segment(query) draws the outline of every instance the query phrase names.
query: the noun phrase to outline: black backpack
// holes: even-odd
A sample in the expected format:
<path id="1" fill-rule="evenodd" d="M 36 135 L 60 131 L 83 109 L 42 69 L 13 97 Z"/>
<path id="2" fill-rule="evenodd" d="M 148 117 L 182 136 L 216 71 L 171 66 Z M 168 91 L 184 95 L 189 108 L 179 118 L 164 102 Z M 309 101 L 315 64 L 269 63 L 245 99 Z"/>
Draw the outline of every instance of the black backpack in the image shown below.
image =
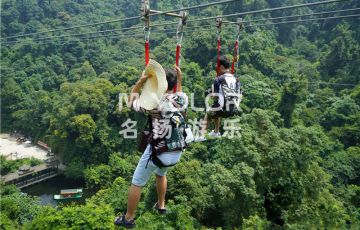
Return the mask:
<path id="1" fill-rule="evenodd" d="M 170 118 L 170 123 L 172 128 L 171 131 L 171 137 L 167 139 L 168 138 L 163 138 L 155 139 L 151 136 L 150 143 L 152 152 L 149 161 L 152 160 L 152 162 L 160 168 L 174 166 L 172 165 L 164 165 L 158 157 L 161 153 L 166 152 L 181 151 L 185 149 L 188 145 L 186 142 L 187 131 L 186 133 L 187 124 L 185 118 L 181 112 L 174 112 Z M 152 126 L 150 121 L 150 128 L 152 131 Z"/>

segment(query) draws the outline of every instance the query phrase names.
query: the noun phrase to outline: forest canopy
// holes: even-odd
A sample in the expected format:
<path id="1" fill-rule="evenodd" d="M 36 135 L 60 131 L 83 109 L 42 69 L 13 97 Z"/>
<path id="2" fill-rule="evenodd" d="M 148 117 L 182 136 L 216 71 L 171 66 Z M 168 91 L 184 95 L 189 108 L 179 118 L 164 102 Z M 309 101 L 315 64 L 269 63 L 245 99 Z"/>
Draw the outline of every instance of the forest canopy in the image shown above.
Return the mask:
<path id="1" fill-rule="evenodd" d="M 236 71 L 244 96 L 241 106 L 242 112 L 238 117 L 241 136 L 231 139 L 225 138 L 192 144 L 185 152 L 181 160 L 168 174 L 167 206 L 170 211 L 167 216 L 160 216 L 150 210 L 157 198 L 153 179 L 144 189 L 138 212 L 137 227 L 141 229 L 358 229 L 360 224 L 360 37 L 359 16 L 273 25 L 245 27 L 239 38 L 239 64 Z M 136 150 L 137 141 L 123 138 L 119 133 L 122 124 L 129 118 L 138 121 L 138 131 L 142 130 L 147 118 L 128 109 L 118 111 L 119 93 L 128 93 L 144 68 L 144 37 L 142 33 L 143 21 L 137 19 L 57 31 L 15 38 L 11 36 L 34 33 L 123 18 L 140 16 L 140 1 L 110 0 L 2 0 L 1 6 L 1 130 L 8 133 L 17 131 L 36 140 L 44 140 L 67 166 L 65 174 L 68 178 L 85 180 L 87 187 L 99 191 L 82 205 L 75 205 L 57 208 L 40 205 L 38 198 L 27 195 L 12 186 L 1 186 L 1 229 L 114 229 L 113 218 L 126 209 L 127 191 L 134 170 L 141 153 Z M 204 94 L 214 81 L 217 52 L 215 20 L 189 23 L 188 27 L 200 27 L 185 34 L 182 45 L 183 90 L 189 95 L 193 93 L 196 107 L 204 107 Z M 240 0 L 190 11 L 189 20 L 200 18 L 313 2 L 309 0 Z M 176 37 L 173 32 L 177 25 L 168 25 L 161 28 L 152 28 L 150 37 L 151 57 L 166 67 L 172 67 L 175 62 Z M 266 19 L 265 24 L 269 23 L 269 18 L 360 8 L 360 1 L 345 0 L 336 3 L 246 15 L 244 21 Z M 213 2 L 207 0 L 159 1 L 151 0 L 151 7 L 160 10 L 179 9 L 180 5 L 191 6 Z M 232 57 L 236 27 L 226 26 L 222 32 L 222 53 Z M 16 164 L 1 158 L 1 173 L 13 171 Z M 165 23 L 175 21 L 166 16 L 152 17 L 152 23 Z M 189 110 L 187 116 L 188 120 L 202 118 L 205 113 Z M 97 32 L 114 29 L 120 32 L 80 36 L 70 34 Z M 335 17 L 347 14 L 346 12 L 329 15 Z M 125 28 L 139 26 L 137 30 L 125 30 Z M 226 19 L 236 21 L 236 16 Z M 51 37 L 45 40 L 40 37 Z"/>

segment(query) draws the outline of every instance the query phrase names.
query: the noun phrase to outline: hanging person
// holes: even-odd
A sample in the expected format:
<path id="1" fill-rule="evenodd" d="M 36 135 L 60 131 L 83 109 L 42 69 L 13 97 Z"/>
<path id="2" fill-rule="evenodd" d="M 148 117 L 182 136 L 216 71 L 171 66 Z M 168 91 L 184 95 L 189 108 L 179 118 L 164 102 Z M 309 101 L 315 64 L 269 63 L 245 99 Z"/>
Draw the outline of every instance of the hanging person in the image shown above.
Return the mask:
<path id="1" fill-rule="evenodd" d="M 231 73 L 230 68 L 231 67 L 230 60 L 224 55 L 220 56 L 218 61 L 219 65 L 218 70 L 217 69 L 218 75 L 216 79 L 215 79 L 211 88 L 211 95 L 214 100 L 214 102 L 211 107 L 206 109 L 206 114 L 204 120 L 205 125 L 202 128 L 201 133 L 200 131 L 201 136 L 197 137 L 197 141 L 202 141 L 206 140 L 205 135 L 208 128 L 211 120 L 214 120 L 215 128 L 208 135 L 211 137 L 221 137 L 220 129 L 221 123 L 221 118 L 227 118 L 235 116 L 239 110 L 239 105 L 242 97 L 240 87 L 240 83 L 236 77 Z"/>
<path id="2" fill-rule="evenodd" d="M 146 184 L 153 172 L 156 176 L 157 201 L 154 205 L 154 209 L 160 214 L 166 214 L 165 201 L 165 197 L 167 186 L 166 172 L 179 161 L 182 153 L 187 144 L 185 130 L 186 124 L 185 119 L 183 114 L 188 104 L 188 98 L 186 94 L 182 92 L 182 88 L 181 84 L 182 76 L 180 68 L 170 69 L 164 69 L 157 62 L 150 60 L 149 64 L 140 78 L 133 88 L 131 92 L 133 94 L 139 93 L 142 87 L 142 92 L 139 99 L 134 100 L 130 98 L 130 102 L 134 110 L 148 114 L 150 127 L 150 134 L 149 142 L 139 161 L 132 178 L 132 183 L 129 189 L 127 211 L 115 219 L 114 224 L 128 228 L 135 228 L 135 212 L 141 196 L 141 190 Z M 173 91 L 176 87 L 176 92 Z"/>

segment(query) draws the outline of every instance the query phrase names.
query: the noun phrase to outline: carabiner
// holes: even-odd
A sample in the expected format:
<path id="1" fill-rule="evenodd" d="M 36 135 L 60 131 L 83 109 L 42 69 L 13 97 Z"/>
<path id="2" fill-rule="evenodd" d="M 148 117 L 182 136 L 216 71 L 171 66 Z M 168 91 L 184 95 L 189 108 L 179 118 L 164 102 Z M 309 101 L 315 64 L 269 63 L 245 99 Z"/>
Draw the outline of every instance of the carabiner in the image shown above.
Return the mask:
<path id="1" fill-rule="evenodd" d="M 176 36 L 177 40 L 177 44 L 181 45 L 182 43 L 184 32 L 182 31 L 177 31 Z"/>
<path id="2" fill-rule="evenodd" d="M 144 34 L 145 41 L 149 41 L 150 33 L 150 28 L 145 26 L 143 30 Z"/>
<path id="3" fill-rule="evenodd" d="M 178 42 L 176 43 L 181 45 L 183 37 L 183 24 L 180 22 L 177 28 L 176 37 L 177 41 Z"/>

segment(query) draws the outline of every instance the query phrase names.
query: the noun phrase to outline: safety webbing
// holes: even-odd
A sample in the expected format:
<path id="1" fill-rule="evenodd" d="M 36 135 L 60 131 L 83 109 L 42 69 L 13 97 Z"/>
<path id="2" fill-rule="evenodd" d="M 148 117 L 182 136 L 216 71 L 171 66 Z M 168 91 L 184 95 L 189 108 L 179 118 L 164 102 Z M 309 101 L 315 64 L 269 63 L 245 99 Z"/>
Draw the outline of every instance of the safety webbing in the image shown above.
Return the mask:
<path id="1" fill-rule="evenodd" d="M 236 40 L 234 50 L 233 63 L 232 61 L 231 73 L 234 74 L 235 72 L 235 66 L 238 61 L 238 48 L 239 50 L 238 45 L 238 40 Z"/>
<path id="2" fill-rule="evenodd" d="M 176 49 L 176 54 L 175 63 L 177 67 L 179 67 L 181 55 L 181 44 L 177 44 Z M 174 93 L 178 92 L 177 91 L 177 86 L 176 84 L 173 90 Z"/>
<path id="3" fill-rule="evenodd" d="M 150 50 L 149 41 L 145 41 L 145 65 L 147 66 L 149 62 L 150 56 Z"/>
<path id="4" fill-rule="evenodd" d="M 175 59 L 176 66 L 180 67 L 179 66 L 181 52 L 181 45 L 179 44 L 177 44 L 176 49 L 176 61 Z"/>
<path id="5" fill-rule="evenodd" d="M 217 47 L 217 54 L 218 52 L 217 61 L 217 66 L 216 68 L 217 76 L 221 75 L 220 74 L 220 58 L 221 44 L 221 40 L 222 39 L 218 38 Z"/>

